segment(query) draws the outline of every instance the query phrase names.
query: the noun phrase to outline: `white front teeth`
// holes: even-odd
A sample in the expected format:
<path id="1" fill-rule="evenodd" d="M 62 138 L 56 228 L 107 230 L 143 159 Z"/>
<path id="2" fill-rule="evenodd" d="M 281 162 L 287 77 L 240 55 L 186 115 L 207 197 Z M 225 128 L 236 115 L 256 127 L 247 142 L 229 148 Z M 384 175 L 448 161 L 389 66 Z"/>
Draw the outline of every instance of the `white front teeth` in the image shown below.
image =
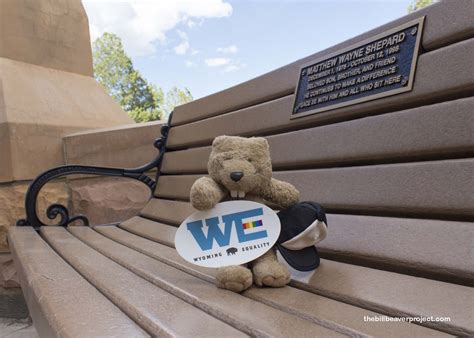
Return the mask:
<path id="1" fill-rule="evenodd" d="M 231 197 L 234 198 L 243 198 L 245 197 L 245 193 L 244 191 L 240 191 L 232 190 L 230 193 Z"/>

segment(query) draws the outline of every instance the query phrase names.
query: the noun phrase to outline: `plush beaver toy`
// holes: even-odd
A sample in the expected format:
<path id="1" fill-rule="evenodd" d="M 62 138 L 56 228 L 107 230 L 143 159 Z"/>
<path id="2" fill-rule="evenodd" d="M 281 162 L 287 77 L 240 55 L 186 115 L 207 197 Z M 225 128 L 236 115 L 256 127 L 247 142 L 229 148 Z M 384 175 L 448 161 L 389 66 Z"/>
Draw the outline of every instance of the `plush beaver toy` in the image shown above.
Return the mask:
<path id="1" fill-rule="evenodd" d="M 212 209 L 219 202 L 235 199 L 244 199 L 264 203 L 272 204 L 281 210 L 286 209 L 296 204 L 299 200 L 299 192 L 293 185 L 272 178 L 272 168 L 268 142 L 263 138 L 246 138 L 230 136 L 218 136 L 212 144 L 212 151 L 208 163 L 208 169 L 209 177 L 199 178 L 192 186 L 190 199 L 194 208 L 200 210 Z M 250 287 L 253 281 L 259 286 L 282 287 L 290 281 L 290 274 L 286 266 L 278 262 L 275 250 L 271 249 L 262 256 L 251 262 L 247 266 L 231 266 L 219 268 L 216 277 L 217 286 L 226 289 L 236 292 L 240 292 Z"/>

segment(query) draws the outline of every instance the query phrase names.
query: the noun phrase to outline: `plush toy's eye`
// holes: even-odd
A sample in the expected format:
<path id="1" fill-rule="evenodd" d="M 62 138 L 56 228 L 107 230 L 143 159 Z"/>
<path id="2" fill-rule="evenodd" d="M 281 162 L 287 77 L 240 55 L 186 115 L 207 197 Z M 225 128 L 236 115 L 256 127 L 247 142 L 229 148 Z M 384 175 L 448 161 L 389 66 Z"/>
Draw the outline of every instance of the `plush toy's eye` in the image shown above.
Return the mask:
<path id="1" fill-rule="evenodd" d="M 254 160 L 251 158 L 247 158 L 248 162 L 252 162 Z"/>

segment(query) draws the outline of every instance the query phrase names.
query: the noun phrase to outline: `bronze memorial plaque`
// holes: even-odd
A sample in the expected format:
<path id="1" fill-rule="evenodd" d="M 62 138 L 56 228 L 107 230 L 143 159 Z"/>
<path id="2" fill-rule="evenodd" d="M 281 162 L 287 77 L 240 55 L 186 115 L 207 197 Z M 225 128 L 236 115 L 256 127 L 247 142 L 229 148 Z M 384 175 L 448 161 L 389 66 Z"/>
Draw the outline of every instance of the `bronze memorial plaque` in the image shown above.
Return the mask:
<path id="1" fill-rule="evenodd" d="M 424 17 L 421 17 L 371 38 L 306 64 L 301 67 L 296 91 L 294 104 L 291 118 L 297 118 L 338 108 L 405 92 L 412 90 L 418 53 L 422 32 Z"/>

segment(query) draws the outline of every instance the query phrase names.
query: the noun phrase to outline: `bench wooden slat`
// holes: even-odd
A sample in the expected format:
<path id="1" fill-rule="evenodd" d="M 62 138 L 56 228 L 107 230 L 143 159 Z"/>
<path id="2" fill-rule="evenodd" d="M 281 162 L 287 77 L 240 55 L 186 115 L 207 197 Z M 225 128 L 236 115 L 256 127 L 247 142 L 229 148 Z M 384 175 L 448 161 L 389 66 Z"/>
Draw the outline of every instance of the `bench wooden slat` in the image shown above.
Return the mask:
<path id="1" fill-rule="evenodd" d="M 301 200 L 313 200 L 319 202 L 331 211 L 346 212 L 361 211 L 372 214 L 397 212 L 398 216 L 428 216 L 432 218 L 443 216 L 457 219 L 462 216 L 470 218 L 474 215 L 474 198 L 472 194 L 474 162 L 471 158 L 470 159 L 450 160 L 353 167 L 274 172 L 274 177 L 292 183 L 300 190 Z M 155 197 L 184 200 L 188 200 L 191 186 L 200 175 L 167 175 L 160 178 L 155 193 Z M 143 211 L 143 215 L 150 211 L 150 207 L 146 206 Z"/>
<path id="2" fill-rule="evenodd" d="M 335 301 L 330 299 L 296 289 L 292 287 L 287 287 L 283 290 L 279 288 L 270 299 L 265 299 L 268 290 L 254 287 L 243 293 L 243 295 L 276 308 L 293 314 L 344 334 L 353 335 L 365 334 L 375 336 L 382 336 L 387 329 L 393 329 L 400 333 L 402 332 L 406 335 L 412 335 L 435 334 L 435 332 L 430 332 L 423 328 L 405 324 L 399 325 L 390 324 L 386 326 L 368 324 L 361 320 L 364 316 L 374 316 L 379 314 Z M 184 261 L 174 249 L 151 243 L 145 243 L 142 238 L 125 232 L 115 227 L 95 227 L 99 232 L 112 239 L 126 246 L 140 251 L 149 256 L 204 280 L 214 283 L 215 269 L 204 268 L 195 266 Z M 340 313 L 345 313 L 341 319 Z M 297 336 L 296 332 L 292 336 Z"/>
<path id="3" fill-rule="evenodd" d="M 41 233 L 52 246 L 65 260 L 133 319 L 149 332 L 160 337 L 183 336 L 192 336 L 199 332 L 202 336 L 217 335 L 240 336 L 240 332 L 190 305 L 180 299 L 153 285 L 99 253 L 70 234 L 66 229 L 58 227 L 41 227 Z M 182 322 L 186 318 L 186 325 Z"/>
<path id="4" fill-rule="evenodd" d="M 472 97 L 381 115 L 329 125 L 280 134 L 267 137 L 270 147 L 273 169 L 303 166 L 326 166 L 340 164 L 364 162 L 377 163 L 391 161 L 441 156 L 474 152 L 474 139 L 472 135 L 474 128 L 474 120 L 472 120 L 472 108 L 474 104 L 474 98 Z M 211 146 L 177 151 L 165 152 L 161 170 L 165 173 L 207 173 L 207 164 L 211 149 Z M 234 128 L 244 128 L 240 130 L 233 130 L 239 134 L 248 132 L 247 125 L 239 124 Z"/>
<path id="5" fill-rule="evenodd" d="M 347 262 L 351 262 L 366 266 L 381 268 L 392 271 L 398 271 L 471 286 L 474 284 L 474 260 L 472 246 L 474 239 L 474 223 L 431 220 L 348 215 L 327 214 L 330 230 L 326 240 L 317 245 L 324 256 Z M 144 222 L 140 220 L 127 221 L 127 230 L 144 237 L 174 247 L 174 235 L 177 228 L 171 225 L 150 221 Z M 156 200 L 157 215 L 164 208 L 170 211 L 176 209 L 170 201 Z M 173 223 L 179 223 L 190 215 L 183 212 L 177 212 Z M 162 233 L 156 229 L 169 228 Z M 173 202 L 178 205 L 184 202 Z M 184 206 L 179 210 L 185 210 Z"/>
<path id="6" fill-rule="evenodd" d="M 321 201 L 327 208 L 352 210 L 363 209 L 367 210 L 396 211 L 398 217 L 410 214 L 418 214 L 433 217 L 448 215 L 455 217 L 462 215 L 470 216 L 474 215 L 474 198 L 472 192 L 474 160 L 470 159 L 461 160 L 451 160 L 365 167 L 342 168 L 338 169 L 306 170 L 298 172 L 285 171 L 278 174 L 277 178 L 294 184 L 300 191 L 302 200 L 310 200 Z"/>
<path id="7" fill-rule="evenodd" d="M 397 316 L 409 315 L 414 316 L 449 316 L 453 319 L 448 325 L 437 323 L 422 323 L 424 325 L 454 333 L 465 333 L 473 328 L 473 324 L 469 321 L 470 315 L 464 311 L 472 309 L 470 288 L 377 270 L 360 267 L 355 267 L 345 264 L 326 260 L 322 260 L 322 265 L 316 272 L 314 278 L 310 278 L 308 286 L 298 282 L 300 288 L 334 299 L 339 299 L 376 312 Z M 182 270 L 212 282 L 215 273 L 213 269 L 199 267 L 188 263 L 181 259 L 173 249 L 112 227 L 95 227 L 98 231 L 117 241 Z M 266 298 L 265 293 L 272 293 L 276 298 L 268 297 L 267 302 L 277 302 L 279 306 L 292 307 L 297 311 L 306 313 L 306 309 L 315 316 L 339 323 L 346 314 L 349 321 L 358 320 L 358 331 L 363 323 L 363 317 L 355 318 L 350 318 L 351 312 L 343 310 L 335 315 L 325 311 L 321 312 L 310 303 L 318 304 L 319 301 L 298 302 L 296 297 L 293 304 L 288 304 L 283 291 L 279 297 L 267 289 L 253 289 L 243 294 L 249 297 L 260 299 Z M 325 277 L 322 283 L 318 283 L 320 274 L 319 269 L 324 266 Z M 373 287 L 374 292 L 369 297 L 365 298 Z M 386 331 L 383 336 L 391 333 L 385 325 Z M 332 285 L 329 280 L 335 281 Z M 346 277 L 356 277 L 351 279 Z"/>
<path id="8" fill-rule="evenodd" d="M 207 165 L 210 153 L 211 153 L 211 146 L 206 146 L 204 147 L 192 148 L 184 150 L 172 151 L 167 151 L 164 155 L 161 169 L 162 173 L 169 174 L 183 173 L 194 174 L 207 172 Z"/>
<path id="9" fill-rule="evenodd" d="M 369 308 L 375 311 L 386 312 L 395 315 L 420 316 L 427 317 L 431 316 L 443 318 L 450 317 L 450 322 L 429 323 L 428 326 L 437 328 L 458 335 L 474 335 L 474 325 L 472 319 L 472 314 L 474 310 L 474 299 L 472 288 L 464 286 L 410 276 L 332 261 L 324 260 L 317 270 L 311 273 L 303 273 L 289 268 L 292 275 L 292 285 L 356 305 Z"/>
<path id="10" fill-rule="evenodd" d="M 173 125 L 181 124 L 241 108 L 266 101 L 270 99 L 292 93 L 294 89 L 300 65 L 316 59 L 351 45 L 419 17 L 426 15 L 422 44 L 424 50 L 429 51 L 473 36 L 473 25 L 472 14 L 474 10 L 472 1 L 466 0 L 459 1 L 442 1 L 434 5 L 420 10 L 348 40 L 256 78 L 217 93 L 175 108 L 173 119 Z M 417 73 L 417 80 L 421 77 Z"/>
<path id="11" fill-rule="evenodd" d="M 447 336 L 449 335 L 433 329 L 406 323 L 392 322 L 375 323 L 369 322 L 364 322 L 364 317 L 383 317 L 384 315 L 376 312 L 364 309 L 327 298 L 293 287 L 287 287 L 285 293 L 273 288 L 261 288 L 263 289 L 252 288 L 244 292 L 246 296 L 272 306 L 284 306 L 290 311 L 304 317 L 308 317 L 314 320 L 331 320 L 339 325 L 343 325 L 359 332 L 370 335 L 372 337 L 392 337 L 439 336 Z"/>
<path id="12" fill-rule="evenodd" d="M 207 175 L 162 175 L 157 183 L 157 186 L 154 193 L 154 196 L 160 198 L 177 199 L 187 201 L 189 200 L 190 190 L 194 182 L 199 178 Z M 148 207 L 146 205 L 143 211 Z"/>
<path id="13" fill-rule="evenodd" d="M 309 336 L 343 336 L 336 332 L 289 314 L 231 292 L 217 288 L 212 284 L 161 262 L 109 239 L 89 228 L 83 227 L 71 227 L 70 231 L 76 236 L 95 249 L 147 280 L 214 316 L 251 335 L 277 336 L 281 337 L 298 336 L 304 337 Z M 191 317 L 180 316 L 181 321 L 196 320 Z M 196 327 L 195 335 L 203 335 Z M 220 336 L 217 332 L 213 332 L 213 336 Z"/>
<path id="14" fill-rule="evenodd" d="M 141 216 L 157 221 L 162 222 L 168 224 L 178 225 L 187 217 L 192 214 L 195 210 L 189 202 L 181 202 L 169 200 L 160 199 L 152 198 L 140 213 Z"/>
<path id="15" fill-rule="evenodd" d="M 170 129 L 167 145 L 171 149 L 196 145 L 207 145 L 215 137 L 219 135 L 242 135 L 269 134 L 303 127 L 307 128 L 316 125 L 327 124 L 371 115 L 375 115 L 458 98 L 465 96 L 471 96 L 474 89 L 474 73 L 469 71 L 463 72 L 458 69 L 473 69 L 474 63 L 471 56 L 474 48 L 474 39 L 469 39 L 423 55 L 418 60 L 417 72 L 413 90 L 402 95 L 396 95 L 351 106 L 339 108 L 298 119 L 290 120 L 293 102 L 293 95 L 286 96 L 272 101 L 222 115 L 175 127 Z"/>
<path id="16" fill-rule="evenodd" d="M 145 337 L 150 336 L 104 296 L 92 285 L 88 282 L 47 245 L 41 237 L 31 227 L 9 227 L 9 242 L 16 268 L 20 278 L 22 289 L 37 331 L 40 336 L 47 337 L 81 337 L 104 336 Z M 81 311 L 77 310 L 76 304 L 81 304 Z"/>
<path id="17" fill-rule="evenodd" d="M 399 266 L 401 270 L 422 272 L 423 276 L 455 282 L 473 285 L 474 281 L 474 259 L 472 247 L 474 240 L 474 223 L 465 222 L 383 217 L 348 215 L 329 214 L 328 219 L 331 229 L 326 240 L 318 244 L 318 248 L 327 255 L 355 262 L 362 262 L 366 261 L 373 266 L 383 266 L 388 264 L 395 267 Z"/>
<path id="18" fill-rule="evenodd" d="M 174 246 L 174 240 L 177 227 L 170 226 L 162 223 L 147 219 L 137 216 L 123 222 L 119 225 L 121 228 L 146 238 L 157 241 L 163 244 L 170 246 Z"/>

